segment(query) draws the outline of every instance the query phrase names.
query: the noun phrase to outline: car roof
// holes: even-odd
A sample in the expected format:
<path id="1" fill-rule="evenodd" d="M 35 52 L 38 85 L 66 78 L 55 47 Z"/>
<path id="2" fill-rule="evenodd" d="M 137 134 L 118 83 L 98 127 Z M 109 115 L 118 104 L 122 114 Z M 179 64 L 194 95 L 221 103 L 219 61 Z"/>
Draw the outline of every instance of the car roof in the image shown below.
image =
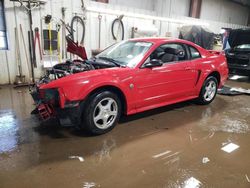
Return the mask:
<path id="1" fill-rule="evenodd" d="M 154 43 L 154 44 L 166 42 L 177 42 L 189 44 L 194 44 L 190 42 L 185 40 L 173 38 L 159 37 L 151 37 L 149 38 L 139 38 L 129 39 L 129 41 L 134 41 L 149 42 Z"/>

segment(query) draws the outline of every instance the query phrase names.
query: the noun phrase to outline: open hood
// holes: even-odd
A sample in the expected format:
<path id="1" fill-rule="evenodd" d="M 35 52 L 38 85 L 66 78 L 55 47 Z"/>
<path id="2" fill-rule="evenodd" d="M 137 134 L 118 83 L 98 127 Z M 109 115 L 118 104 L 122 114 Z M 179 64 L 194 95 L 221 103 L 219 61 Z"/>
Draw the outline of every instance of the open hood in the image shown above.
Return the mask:
<path id="1" fill-rule="evenodd" d="M 69 52 L 78 56 L 81 58 L 83 59 L 81 60 L 87 60 L 87 56 L 85 48 L 72 40 L 71 38 L 67 37 L 66 36 L 67 44 L 67 52 Z"/>
<path id="2" fill-rule="evenodd" d="M 231 47 L 232 48 L 233 48 L 240 45 L 246 44 L 250 44 L 250 29 L 234 29 L 236 30 L 231 30 L 229 36 L 228 41 Z"/>

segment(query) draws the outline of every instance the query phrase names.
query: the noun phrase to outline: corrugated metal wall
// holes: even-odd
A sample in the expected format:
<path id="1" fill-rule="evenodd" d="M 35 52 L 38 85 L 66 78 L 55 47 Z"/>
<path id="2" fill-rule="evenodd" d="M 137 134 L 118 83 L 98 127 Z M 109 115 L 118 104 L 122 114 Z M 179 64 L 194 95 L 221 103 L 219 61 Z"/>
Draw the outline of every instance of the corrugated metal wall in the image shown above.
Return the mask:
<path id="1" fill-rule="evenodd" d="M 191 18 L 185 17 L 188 13 L 188 0 L 181 0 L 175 1 L 169 0 L 156 0 L 155 8 L 154 6 L 151 10 L 152 1 L 148 0 L 144 8 L 145 10 L 137 8 L 127 7 L 117 5 L 119 0 L 109 0 L 114 3 L 106 4 L 90 1 L 85 1 L 87 7 L 95 7 L 110 10 L 120 10 L 138 14 L 160 16 L 164 16 L 169 17 L 169 15 L 174 18 L 179 18 L 183 20 L 192 20 Z M 6 18 L 9 41 L 9 51 L 0 51 L 0 84 L 4 84 L 8 83 L 7 61 L 9 63 L 10 71 L 10 79 L 13 84 L 15 77 L 17 73 L 17 69 L 15 57 L 15 46 L 16 44 L 14 32 L 14 28 L 16 25 L 12 2 L 6 1 L 5 8 L 6 6 Z M 52 16 L 58 19 L 62 18 L 61 11 L 61 7 L 66 7 L 66 22 L 70 22 L 72 17 L 78 13 L 81 17 L 83 14 L 81 7 L 81 0 L 48 0 L 45 6 L 41 6 L 41 8 L 32 10 L 34 26 L 40 28 L 40 22 L 41 18 L 48 14 L 52 14 Z M 178 37 L 178 29 L 181 25 L 180 24 L 149 20 L 130 17 L 125 17 L 123 18 L 125 29 L 125 40 L 131 37 L 131 29 L 133 26 L 155 24 L 159 30 L 159 36 L 165 36 L 166 32 L 171 32 L 173 37 Z M 84 44 L 87 50 L 88 55 L 90 55 L 91 49 L 98 49 L 98 13 L 87 12 L 86 17 L 86 32 Z M 103 14 L 102 20 L 101 41 L 101 48 L 104 48 L 115 42 L 112 38 L 110 31 L 112 21 L 118 16 L 107 14 Z M 16 7 L 17 21 L 17 25 L 22 24 L 25 36 L 26 45 L 28 43 L 27 32 L 29 27 L 28 16 L 24 8 L 22 7 Z M 244 26 L 204 20 L 204 22 L 208 23 L 211 30 L 215 32 L 219 32 L 221 27 L 239 28 Z M 29 75 L 27 64 L 25 58 L 24 48 L 20 39 L 20 47 L 23 71 L 23 72 L 28 79 Z M 36 78 L 39 78 L 43 71 L 42 66 L 42 62 L 39 61 L 39 56 L 37 52 L 38 68 L 35 69 L 35 74 Z M 172 1 L 171 12 L 166 13 L 164 8 L 169 6 L 166 2 L 170 3 Z M 139 1 L 142 5 L 144 0 L 137 0 L 137 4 Z M 165 3 L 164 6 L 160 3 Z"/>

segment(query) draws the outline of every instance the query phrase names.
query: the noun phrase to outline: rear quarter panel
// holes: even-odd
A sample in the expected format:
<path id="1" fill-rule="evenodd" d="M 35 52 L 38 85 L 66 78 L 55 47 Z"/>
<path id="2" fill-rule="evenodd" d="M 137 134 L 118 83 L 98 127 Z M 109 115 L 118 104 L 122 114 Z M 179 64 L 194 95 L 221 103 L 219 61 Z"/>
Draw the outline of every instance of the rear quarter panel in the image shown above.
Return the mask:
<path id="1" fill-rule="evenodd" d="M 224 55 L 220 53 L 220 54 L 211 53 L 207 51 L 206 51 L 202 59 L 196 64 L 197 68 L 197 69 L 201 71 L 201 76 L 198 83 L 197 84 L 197 92 L 199 93 L 204 82 L 209 75 L 214 72 L 218 72 L 220 76 L 219 88 L 223 86 L 228 77 L 228 68 L 226 59 Z"/>

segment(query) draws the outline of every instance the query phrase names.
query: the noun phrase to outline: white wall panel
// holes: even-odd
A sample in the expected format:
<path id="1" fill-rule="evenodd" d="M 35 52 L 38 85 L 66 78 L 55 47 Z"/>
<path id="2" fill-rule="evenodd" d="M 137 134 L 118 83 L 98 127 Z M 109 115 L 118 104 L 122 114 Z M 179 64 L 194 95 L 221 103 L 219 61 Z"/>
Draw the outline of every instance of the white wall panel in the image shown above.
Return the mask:
<path id="1" fill-rule="evenodd" d="M 170 17 L 174 15 L 183 16 L 188 16 L 189 12 L 190 0 L 155 0 L 155 10 L 158 16 Z"/>
<path id="2" fill-rule="evenodd" d="M 242 25 L 246 25 L 249 13 L 249 8 L 240 5 L 226 0 L 203 0 L 202 2 L 201 13 L 200 18 L 203 19 L 229 23 Z"/>
<path id="3" fill-rule="evenodd" d="M 154 10 L 154 0 L 109 0 L 110 5 L 111 4 L 120 5 L 127 6 L 132 8 L 136 8 L 148 10 Z"/>

